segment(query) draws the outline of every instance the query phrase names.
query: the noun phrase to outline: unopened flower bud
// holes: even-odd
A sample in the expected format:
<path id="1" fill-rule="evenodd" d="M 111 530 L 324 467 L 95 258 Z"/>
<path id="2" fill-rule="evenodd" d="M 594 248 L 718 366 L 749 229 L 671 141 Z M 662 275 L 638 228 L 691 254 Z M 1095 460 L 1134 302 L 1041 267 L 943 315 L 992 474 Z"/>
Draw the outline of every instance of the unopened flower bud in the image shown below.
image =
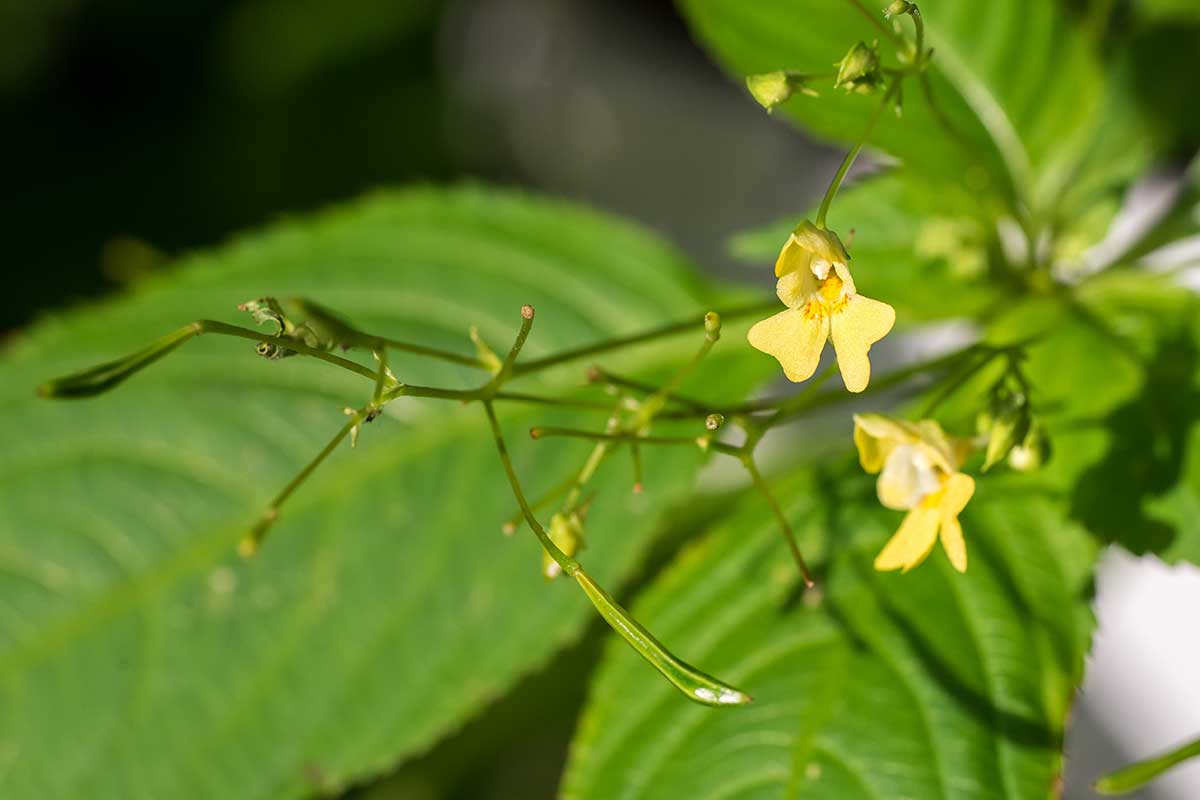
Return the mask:
<path id="1" fill-rule="evenodd" d="M 992 413 L 992 423 L 988 433 L 988 441 L 982 470 L 986 471 L 1008 455 L 1014 446 L 1023 441 L 1030 428 L 1030 417 L 1027 402 L 1023 393 L 1006 391 L 994 399 Z"/>
<path id="2" fill-rule="evenodd" d="M 817 96 L 817 92 L 807 86 L 807 77 L 800 74 L 781 70 L 772 72 L 748 76 L 746 80 L 747 88 L 756 101 L 769 112 L 792 97 L 797 92 L 811 96 Z"/>
<path id="3" fill-rule="evenodd" d="M 579 513 L 572 513 L 568 515 L 558 513 L 551 518 L 548 533 L 550 539 L 566 556 L 574 556 L 583 545 L 583 526 L 581 517 Z M 548 581 L 556 578 L 561 572 L 561 567 L 549 554 L 543 550 L 542 557 L 542 574 Z"/>
<path id="4" fill-rule="evenodd" d="M 1030 426 L 1025 438 L 1010 450 L 1007 459 L 1008 465 L 1014 470 L 1024 472 L 1036 470 L 1045 464 L 1049 460 L 1051 453 L 1050 441 L 1039 424 L 1035 421 Z"/>
<path id="5" fill-rule="evenodd" d="M 869 46 L 860 41 L 851 48 L 841 61 L 837 62 L 838 72 L 834 88 L 844 88 L 847 92 L 872 93 L 882 82 L 882 73 L 878 50 L 878 41 Z"/>
<path id="6" fill-rule="evenodd" d="M 721 319 L 719 314 L 709 310 L 704 317 L 704 326 L 707 339 L 714 342 L 720 339 L 721 323 Z"/>
<path id="7" fill-rule="evenodd" d="M 719 413 L 714 413 L 707 416 L 705 420 L 705 428 L 709 431 L 715 431 L 721 428 L 724 422 L 724 416 Z"/>
<path id="8" fill-rule="evenodd" d="M 893 17 L 909 13 L 915 9 L 915 4 L 904 0 L 895 0 L 883 10 L 884 17 L 889 19 Z"/>

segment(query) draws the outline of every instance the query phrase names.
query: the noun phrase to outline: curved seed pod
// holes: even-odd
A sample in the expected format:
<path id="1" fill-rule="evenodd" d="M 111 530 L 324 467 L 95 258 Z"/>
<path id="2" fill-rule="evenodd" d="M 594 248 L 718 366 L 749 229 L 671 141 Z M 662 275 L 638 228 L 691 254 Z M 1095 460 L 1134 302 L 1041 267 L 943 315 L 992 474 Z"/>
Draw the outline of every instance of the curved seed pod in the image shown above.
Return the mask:
<path id="1" fill-rule="evenodd" d="M 578 569 L 573 576 L 606 622 L 625 639 L 627 643 L 691 700 L 709 706 L 729 706 L 749 704 L 753 699 L 747 694 L 681 661 L 672 654 L 582 570 Z"/>
<path id="2" fill-rule="evenodd" d="M 78 398 L 94 396 L 113 388 L 133 374 L 161 358 L 203 331 L 199 323 L 193 323 L 160 338 L 147 347 L 128 356 L 60 378 L 49 381 L 39 386 L 37 390 L 38 395 L 49 398 Z"/>

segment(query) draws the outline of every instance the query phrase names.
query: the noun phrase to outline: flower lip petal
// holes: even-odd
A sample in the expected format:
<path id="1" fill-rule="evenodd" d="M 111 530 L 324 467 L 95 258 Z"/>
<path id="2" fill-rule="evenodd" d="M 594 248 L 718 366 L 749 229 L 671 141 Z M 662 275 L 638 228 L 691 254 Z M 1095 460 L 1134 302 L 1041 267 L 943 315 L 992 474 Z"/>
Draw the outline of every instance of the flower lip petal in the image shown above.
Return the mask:
<path id="1" fill-rule="evenodd" d="M 891 329 L 895 321 L 895 311 L 890 305 L 859 295 L 847 299 L 846 306 L 834 314 L 831 323 L 831 334 L 844 384 L 849 392 L 862 392 L 869 383 L 870 367 L 868 352 L 872 344 L 884 337 Z"/>
<path id="2" fill-rule="evenodd" d="M 967 555 L 962 528 L 956 517 L 950 517 L 942 520 L 941 524 L 940 537 L 943 547 L 952 566 L 960 573 L 965 572 L 967 567 Z"/>
<path id="3" fill-rule="evenodd" d="M 790 308 L 757 323 L 748 331 L 747 339 L 753 347 L 774 357 L 779 361 L 787 378 L 794 382 L 801 382 L 809 378 L 816 371 L 825 342 L 828 337 L 829 323 L 826 317 L 807 317 L 799 308 Z"/>
<path id="4" fill-rule="evenodd" d="M 937 541 L 939 518 L 935 510 L 918 507 L 909 512 L 899 528 L 875 559 L 874 568 L 881 571 L 901 569 L 905 572 L 920 564 L 928 555 Z"/>

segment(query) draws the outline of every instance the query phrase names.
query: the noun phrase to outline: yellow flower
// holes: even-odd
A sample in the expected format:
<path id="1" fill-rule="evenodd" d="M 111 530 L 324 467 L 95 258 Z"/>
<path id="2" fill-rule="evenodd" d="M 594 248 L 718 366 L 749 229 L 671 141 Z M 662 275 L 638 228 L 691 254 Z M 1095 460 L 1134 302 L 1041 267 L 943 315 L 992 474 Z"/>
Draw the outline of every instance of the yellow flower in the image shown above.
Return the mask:
<path id="1" fill-rule="evenodd" d="M 931 551 L 939 537 L 952 565 L 960 572 L 966 571 L 967 557 L 961 526 L 957 518 L 974 493 L 975 480 L 958 470 L 969 451 L 969 442 L 949 439 L 936 422 L 929 420 L 913 423 L 875 414 L 855 415 L 854 439 L 863 468 L 869 473 L 879 473 L 877 492 L 881 503 L 888 508 L 909 511 L 900 527 L 875 559 L 874 566 L 877 570 L 902 569 L 906 572 L 921 563 Z"/>
<path id="2" fill-rule="evenodd" d="M 844 385 L 850 392 L 861 392 L 868 385 L 870 374 L 869 347 L 888 333 L 895 322 L 895 311 L 890 305 L 858 295 L 847 266 L 849 257 L 836 234 L 804 221 L 797 227 L 783 247 L 776 264 L 777 295 L 788 309 L 754 325 L 747 335 L 751 346 L 777 358 L 789 380 L 799 382 L 811 377 L 817 367 L 826 341 L 832 339 Z"/>

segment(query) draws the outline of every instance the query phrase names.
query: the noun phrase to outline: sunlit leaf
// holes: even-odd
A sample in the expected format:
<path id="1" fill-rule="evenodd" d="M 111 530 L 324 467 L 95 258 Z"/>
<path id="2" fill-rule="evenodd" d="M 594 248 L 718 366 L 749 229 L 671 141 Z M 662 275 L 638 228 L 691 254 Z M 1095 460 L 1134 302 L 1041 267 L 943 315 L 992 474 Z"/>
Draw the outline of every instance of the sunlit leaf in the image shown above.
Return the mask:
<path id="1" fill-rule="evenodd" d="M 664 797 L 985 798 L 1046 797 L 1060 774 L 1063 727 L 1090 633 L 1089 567 L 1095 547 L 1081 530 L 1062 519 L 1048 501 L 1009 494 L 1001 482 L 984 482 L 963 517 L 970 563 L 966 575 L 956 573 L 940 552 L 908 575 L 875 573 L 869 564 L 900 516 L 872 504 L 873 487 L 864 479 L 839 473 L 791 482 L 790 514 L 828 553 L 819 597 L 798 597 L 765 509 L 749 509 L 681 557 L 636 606 L 642 615 L 690 644 L 754 694 L 755 704 L 730 716 L 673 706 L 659 687 L 637 684 L 634 659 L 610 647 L 572 751 L 564 792 L 566 798 Z"/>

